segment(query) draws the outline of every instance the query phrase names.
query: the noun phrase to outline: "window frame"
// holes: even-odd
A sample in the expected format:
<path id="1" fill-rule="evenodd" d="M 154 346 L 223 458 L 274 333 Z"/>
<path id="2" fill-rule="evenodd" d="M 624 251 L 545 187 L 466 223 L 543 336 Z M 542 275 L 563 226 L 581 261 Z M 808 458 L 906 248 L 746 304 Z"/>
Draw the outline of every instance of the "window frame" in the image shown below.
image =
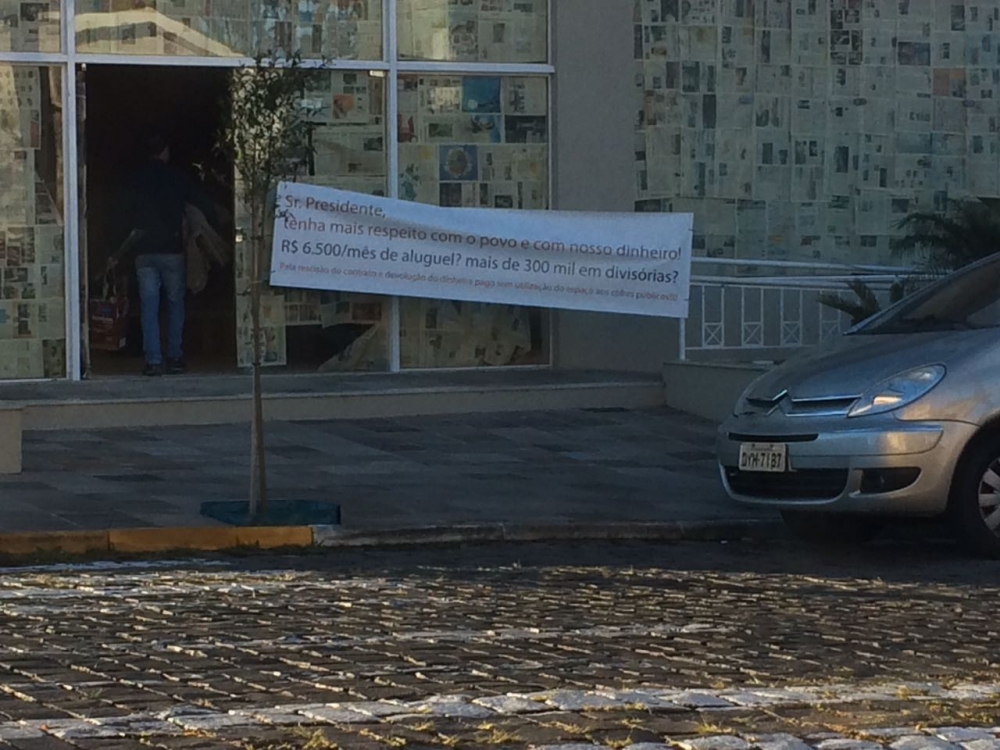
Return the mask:
<path id="1" fill-rule="evenodd" d="M 63 176 L 65 195 L 64 234 L 65 238 L 66 378 L 74 381 L 82 379 L 81 356 L 82 333 L 81 324 L 79 183 L 78 104 L 77 69 L 85 70 L 87 65 L 139 65 L 235 68 L 254 63 L 250 57 L 151 56 L 119 53 L 81 53 L 76 50 L 75 0 L 61 0 L 60 15 L 61 50 L 57 52 L 0 52 L 0 64 L 52 65 L 61 67 L 63 105 Z M 513 76 L 544 77 L 548 83 L 548 190 L 550 206 L 553 194 L 553 167 L 552 120 L 554 66 L 552 50 L 553 42 L 554 0 L 546 0 L 546 61 L 542 63 L 505 63 L 398 60 L 398 0 L 382 0 L 382 58 L 378 60 L 303 60 L 305 66 L 332 70 L 369 72 L 386 78 L 387 193 L 390 198 L 398 198 L 399 153 L 398 88 L 400 74 Z M 398 297 L 390 297 L 389 346 L 389 372 L 400 372 L 400 306 Z M 555 333 L 551 318 L 548 327 L 548 364 L 516 366 L 502 369 L 536 369 L 552 367 Z M 407 367 L 406 372 L 419 371 Z"/>

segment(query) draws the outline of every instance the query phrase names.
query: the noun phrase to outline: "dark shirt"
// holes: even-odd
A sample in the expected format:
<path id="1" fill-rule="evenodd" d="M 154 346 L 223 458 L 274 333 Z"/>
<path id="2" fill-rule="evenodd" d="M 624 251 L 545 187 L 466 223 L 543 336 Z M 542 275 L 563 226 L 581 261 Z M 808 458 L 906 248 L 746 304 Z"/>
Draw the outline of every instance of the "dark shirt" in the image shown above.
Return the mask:
<path id="1" fill-rule="evenodd" d="M 201 210 L 209 220 L 213 220 L 213 206 L 198 182 L 181 170 L 159 160 L 151 160 L 138 170 L 130 184 L 130 189 L 126 201 L 128 206 L 127 217 L 129 232 L 136 231 L 140 233 L 135 242 L 134 253 L 138 255 L 147 254 L 175 254 L 183 252 L 182 224 L 185 205 L 190 204 Z"/>

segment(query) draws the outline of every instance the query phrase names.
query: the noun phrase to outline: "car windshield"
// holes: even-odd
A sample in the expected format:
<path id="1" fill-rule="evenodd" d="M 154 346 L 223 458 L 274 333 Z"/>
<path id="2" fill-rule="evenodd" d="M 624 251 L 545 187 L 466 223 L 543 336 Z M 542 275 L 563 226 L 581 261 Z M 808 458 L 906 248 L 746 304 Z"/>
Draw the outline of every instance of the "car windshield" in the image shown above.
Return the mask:
<path id="1" fill-rule="evenodd" d="M 911 300 L 905 300 L 893 309 L 857 329 L 856 334 L 881 334 L 949 330 L 967 330 L 1000 327 L 1000 260 L 959 273 L 923 293 L 916 293 Z"/>

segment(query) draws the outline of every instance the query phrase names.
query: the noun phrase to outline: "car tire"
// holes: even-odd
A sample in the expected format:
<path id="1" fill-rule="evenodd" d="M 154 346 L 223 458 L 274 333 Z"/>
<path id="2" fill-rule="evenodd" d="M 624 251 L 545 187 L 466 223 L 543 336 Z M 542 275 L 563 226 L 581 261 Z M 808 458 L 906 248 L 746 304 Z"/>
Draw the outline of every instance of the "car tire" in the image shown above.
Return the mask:
<path id="1" fill-rule="evenodd" d="M 993 488 L 993 484 L 1000 485 L 1000 434 L 996 434 L 972 444 L 957 466 L 949 504 L 949 516 L 961 540 L 980 555 L 993 558 L 1000 558 L 1000 486 Z"/>
<path id="2" fill-rule="evenodd" d="M 825 546 L 860 545 L 872 541 L 885 525 L 881 519 L 862 515 L 842 514 L 789 510 L 781 511 L 783 522 L 798 539 Z"/>

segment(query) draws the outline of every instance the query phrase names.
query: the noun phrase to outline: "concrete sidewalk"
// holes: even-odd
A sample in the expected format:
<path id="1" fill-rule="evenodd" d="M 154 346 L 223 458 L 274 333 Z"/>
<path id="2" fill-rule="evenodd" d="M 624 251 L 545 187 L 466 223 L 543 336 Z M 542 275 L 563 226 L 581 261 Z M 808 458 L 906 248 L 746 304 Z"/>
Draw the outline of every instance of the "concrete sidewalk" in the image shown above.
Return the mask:
<path id="1" fill-rule="evenodd" d="M 576 523 L 706 521 L 777 518 L 775 514 L 747 510 L 731 504 L 722 493 L 712 453 L 714 427 L 710 423 L 664 408 L 636 410 L 590 410 L 458 415 L 299 423 L 272 423 L 267 426 L 270 495 L 277 500 L 305 499 L 340 503 L 345 530 L 485 523 Z M 23 474 L 0 478 L 0 532 L 95 530 L 137 527 L 215 526 L 199 513 L 202 500 L 245 499 L 248 485 L 250 437 L 245 425 L 34 432 L 25 433 Z"/>

